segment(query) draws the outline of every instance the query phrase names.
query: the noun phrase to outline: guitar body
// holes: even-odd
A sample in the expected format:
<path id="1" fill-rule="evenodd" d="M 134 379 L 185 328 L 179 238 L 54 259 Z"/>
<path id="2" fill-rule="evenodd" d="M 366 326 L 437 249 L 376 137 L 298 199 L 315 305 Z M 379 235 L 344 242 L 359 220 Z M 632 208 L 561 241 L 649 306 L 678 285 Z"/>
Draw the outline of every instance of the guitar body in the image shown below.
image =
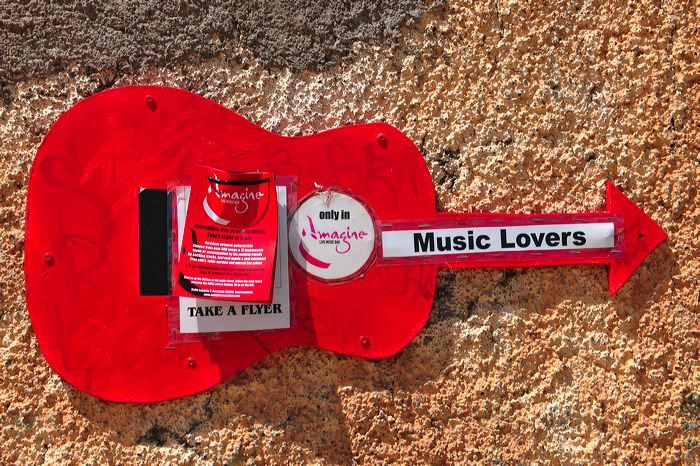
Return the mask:
<path id="1" fill-rule="evenodd" d="M 432 217 L 436 214 L 433 184 L 421 154 L 407 137 L 391 126 L 379 123 L 344 127 L 305 137 L 283 137 L 266 131 L 216 103 L 186 91 L 160 87 L 140 86 L 119 88 L 94 95 L 71 108 L 54 125 L 40 147 L 30 175 L 27 206 L 25 265 L 27 304 L 34 331 L 48 363 L 63 379 L 82 391 L 109 401 L 152 402 L 190 395 L 208 389 L 273 352 L 292 346 L 308 346 L 360 357 L 381 358 L 400 351 L 424 326 L 433 302 L 437 265 L 396 265 L 384 268 L 372 264 L 361 276 L 338 284 L 313 279 L 297 265 L 290 267 L 294 325 L 290 329 L 222 334 L 220 339 L 168 345 L 167 296 L 143 296 L 139 288 L 139 192 L 144 188 L 166 189 L 174 183 L 190 185 L 193 166 L 199 163 L 229 171 L 264 171 L 297 178 L 297 195 L 300 200 L 321 187 L 341 189 L 366 203 L 379 221 Z"/>

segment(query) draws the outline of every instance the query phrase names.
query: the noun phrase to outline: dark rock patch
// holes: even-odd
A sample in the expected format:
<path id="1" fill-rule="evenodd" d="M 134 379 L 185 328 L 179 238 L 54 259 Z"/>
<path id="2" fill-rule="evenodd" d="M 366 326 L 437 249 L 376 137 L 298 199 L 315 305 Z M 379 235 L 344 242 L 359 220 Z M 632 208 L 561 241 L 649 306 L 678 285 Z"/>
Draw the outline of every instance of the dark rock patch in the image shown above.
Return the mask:
<path id="1" fill-rule="evenodd" d="M 111 2 L 90 2 L 85 0 L 58 2 L 33 0 L 22 2 L 11 1 L 0 8 L 0 76 L 5 82 L 26 76 L 56 71 L 74 63 L 96 70 L 112 67 L 121 72 L 137 71 L 150 64 L 160 66 L 204 59 L 225 52 L 237 44 L 247 47 L 268 67 L 288 67 L 294 70 L 313 70 L 325 68 L 352 54 L 352 44 L 356 41 L 396 44 L 402 26 L 411 24 L 425 12 L 439 7 L 443 0 L 324 1 L 320 0 L 251 0 L 235 1 L 213 0 L 169 0 L 162 2 L 149 2 L 145 0 L 122 0 Z"/>

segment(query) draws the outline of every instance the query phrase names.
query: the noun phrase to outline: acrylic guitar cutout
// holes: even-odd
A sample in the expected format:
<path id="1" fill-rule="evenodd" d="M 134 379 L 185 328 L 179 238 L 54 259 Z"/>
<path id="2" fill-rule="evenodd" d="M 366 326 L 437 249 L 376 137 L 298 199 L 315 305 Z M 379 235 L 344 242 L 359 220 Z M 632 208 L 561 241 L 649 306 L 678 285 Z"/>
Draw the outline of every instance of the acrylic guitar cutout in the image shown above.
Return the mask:
<path id="1" fill-rule="evenodd" d="M 26 301 L 36 336 L 48 363 L 64 380 L 82 391 L 108 401 L 151 402 L 191 395 L 212 387 L 273 352 L 289 346 L 311 346 L 351 356 L 378 358 L 398 353 L 424 326 L 432 305 L 439 264 L 382 261 L 381 225 L 413 224 L 474 221 L 476 226 L 506 221 L 529 225 L 523 216 L 501 216 L 489 214 L 437 214 L 433 184 L 421 153 L 405 135 L 389 125 L 378 123 L 349 126 L 301 137 L 282 137 L 258 127 L 232 111 L 198 95 L 177 89 L 136 85 L 105 91 L 79 102 L 59 118 L 41 144 L 29 177 L 25 251 Z M 370 209 L 377 226 L 376 249 L 356 277 L 337 283 L 317 279 L 296 265 L 291 268 L 295 308 L 294 326 L 289 329 L 258 332 L 227 333 L 223 339 L 169 346 L 166 310 L 168 296 L 143 296 L 139 289 L 139 193 L 142 188 L 166 189 L 174 181 L 186 183 L 196 162 L 230 171 L 264 171 L 297 178 L 298 199 L 308 198 L 322 186 L 346 192 Z M 615 292 L 665 236 L 659 227 L 611 184 L 607 185 L 607 213 L 539 216 L 551 223 L 589 222 L 610 213 L 616 220 L 616 244 L 624 251 L 614 256 L 555 256 L 551 255 L 474 258 L 449 257 L 441 263 L 453 267 L 513 267 L 589 263 L 609 265 L 609 292 Z"/>

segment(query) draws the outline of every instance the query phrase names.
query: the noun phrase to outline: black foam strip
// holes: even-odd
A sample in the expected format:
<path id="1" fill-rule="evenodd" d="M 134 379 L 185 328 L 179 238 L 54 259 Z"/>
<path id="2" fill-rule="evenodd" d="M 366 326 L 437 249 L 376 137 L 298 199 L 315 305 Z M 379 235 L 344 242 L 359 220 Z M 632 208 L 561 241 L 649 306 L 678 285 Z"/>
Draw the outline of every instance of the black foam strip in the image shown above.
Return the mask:
<path id="1" fill-rule="evenodd" d="M 143 189 L 139 194 L 139 256 L 140 294 L 146 296 L 156 296 L 169 295 L 171 291 L 171 203 L 172 199 L 171 193 L 164 189 Z"/>

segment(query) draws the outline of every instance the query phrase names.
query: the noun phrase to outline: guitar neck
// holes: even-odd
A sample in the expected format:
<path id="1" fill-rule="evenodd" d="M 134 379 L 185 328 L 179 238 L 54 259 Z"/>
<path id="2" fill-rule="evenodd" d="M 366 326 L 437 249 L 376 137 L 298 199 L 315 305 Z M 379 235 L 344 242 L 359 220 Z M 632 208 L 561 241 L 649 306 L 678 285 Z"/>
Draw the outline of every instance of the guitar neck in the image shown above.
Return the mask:
<path id="1" fill-rule="evenodd" d="M 623 216 L 606 213 L 550 214 L 523 215 L 519 214 L 463 213 L 442 213 L 430 218 L 380 223 L 381 243 L 377 261 L 380 265 L 401 264 L 438 264 L 454 268 L 493 267 L 525 267 L 529 266 L 608 263 L 612 259 L 625 257 L 625 249 Z"/>

